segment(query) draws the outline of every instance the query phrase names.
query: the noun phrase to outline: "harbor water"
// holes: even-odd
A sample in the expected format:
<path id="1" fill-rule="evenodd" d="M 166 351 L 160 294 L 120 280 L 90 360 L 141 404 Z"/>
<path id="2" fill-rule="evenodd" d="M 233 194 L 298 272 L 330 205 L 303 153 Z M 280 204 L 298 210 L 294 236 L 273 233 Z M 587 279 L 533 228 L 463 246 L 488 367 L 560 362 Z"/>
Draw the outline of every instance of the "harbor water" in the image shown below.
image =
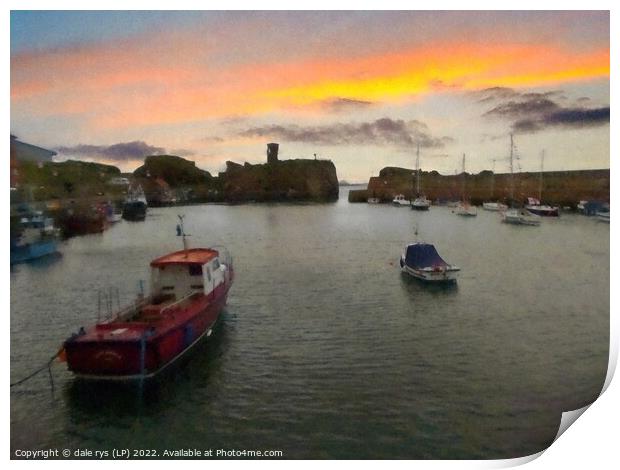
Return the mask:
<path id="1" fill-rule="evenodd" d="M 149 209 L 145 222 L 120 222 L 102 234 L 72 238 L 60 244 L 61 256 L 11 268 L 11 383 L 45 363 L 68 335 L 98 319 L 98 291 L 113 292 L 114 305 L 133 301 L 142 281 L 148 289 L 148 264 L 153 258 L 182 247 L 174 232 L 178 214 L 184 214 L 191 247 L 225 245 L 234 256 L 236 279 L 216 334 L 158 382 L 143 389 L 105 384 L 95 387 L 77 382 L 62 362 L 52 365 L 53 391 L 46 371 L 11 390 L 11 449 L 87 449 L 92 450 L 141 449 L 161 458 L 165 449 L 277 450 L 286 458 L 471 459 L 520 457 L 538 452 L 553 442 L 563 411 L 579 408 L 597 399 L 607 372 L 609 341 L 609 225 L 574 213 L 544 220 L 539 227 L 502 225 L 499 214 L 480 210 L 475 218 L 457 217 L 449 207 L 432 207 L 427 213 L 386 205 L 349 204 L 343 187 L 338 203 L 329 204 L 277 204 L 203 205 Z M 413 242 L 416 225 L 420 240 L 433 243 L 443 258 L 462 269 L 457 285 L 450 287 L 427 286 L 400 273 L 398 259 L 406 243 Z"/>

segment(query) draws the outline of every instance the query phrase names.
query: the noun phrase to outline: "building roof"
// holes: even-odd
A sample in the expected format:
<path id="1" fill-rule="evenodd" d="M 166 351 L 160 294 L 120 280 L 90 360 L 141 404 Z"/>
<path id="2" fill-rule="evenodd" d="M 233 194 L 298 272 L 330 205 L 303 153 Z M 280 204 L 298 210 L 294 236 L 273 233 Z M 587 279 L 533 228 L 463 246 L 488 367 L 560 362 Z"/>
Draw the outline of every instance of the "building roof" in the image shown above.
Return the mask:
<path id="1" fill-rule="evenodd" d="M 56 152 L 19 141 L 13 136 L 11 136 L 11 158 L 22 161 L 28 161 L 43 162 L 52 161 L 52 157 L 57 154 Z"/>
<path id="2" fill-rule="evenodd" d="M 167 254 L 161 257 L 157 258 L 150 263 L 151 267 L 158 267 L 170 265 L 205 264 L 219 255 L 218 251 L 207 248 L 192 248 L 194 249 L 182 250 Z"/>

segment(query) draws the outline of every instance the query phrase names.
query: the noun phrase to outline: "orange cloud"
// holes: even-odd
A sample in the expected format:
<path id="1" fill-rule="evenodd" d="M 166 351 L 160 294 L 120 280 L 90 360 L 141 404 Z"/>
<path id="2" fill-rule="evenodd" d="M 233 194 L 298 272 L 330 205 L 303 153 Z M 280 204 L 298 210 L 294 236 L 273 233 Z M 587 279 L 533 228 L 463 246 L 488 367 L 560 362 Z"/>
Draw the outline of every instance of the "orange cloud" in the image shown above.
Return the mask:
<path id="1" fill-rule="evenodd" d="M 234 64 L 222 59 L 222 51 L 207 48 L 195 37 L 189 34 L 169 40 L 122 42 L 109 47 L 95 46 L 20 55 L 12 58 L 11 93 L 13 108 L 39 116 L 80 114 L 93 125 L 111 128 L 189 122 L 234 115 L 253 115 L 277 110 L 303 107 L 334 98 L 369 101 L 398 102 L 442 88 L 475 89 L 493 86 L 526 87 L 583 80 L 609 76 L 609 47 L 585 53 L 543 45 L 456 43 L 431 44 L 405 51 L 363 57 L 330 59 L 304 58 L 283 62 L 274 59 L 252 64 Z"/>

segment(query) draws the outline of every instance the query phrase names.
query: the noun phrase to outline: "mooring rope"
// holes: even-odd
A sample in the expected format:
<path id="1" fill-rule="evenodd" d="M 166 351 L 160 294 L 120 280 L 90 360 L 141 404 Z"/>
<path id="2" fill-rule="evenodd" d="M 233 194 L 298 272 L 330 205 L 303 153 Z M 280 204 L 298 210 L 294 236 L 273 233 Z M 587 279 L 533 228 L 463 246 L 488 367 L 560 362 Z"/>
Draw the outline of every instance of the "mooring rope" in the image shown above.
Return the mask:
<path id="1" fill-rule="evenodd" d="M 53 379 L 51 372 L 51 366 L 53 362 L 62 352 L 64 348 L 62 348 L 57 352 L 41 367 L 37 369 L 27 376 L 15 382 L 10 384 L 10 387 L 16 386 L 21 384 L 29 380 L 34 377 L 38 374 L 47 369 L 48 371 L 52 388 L 54 388 Z"/>

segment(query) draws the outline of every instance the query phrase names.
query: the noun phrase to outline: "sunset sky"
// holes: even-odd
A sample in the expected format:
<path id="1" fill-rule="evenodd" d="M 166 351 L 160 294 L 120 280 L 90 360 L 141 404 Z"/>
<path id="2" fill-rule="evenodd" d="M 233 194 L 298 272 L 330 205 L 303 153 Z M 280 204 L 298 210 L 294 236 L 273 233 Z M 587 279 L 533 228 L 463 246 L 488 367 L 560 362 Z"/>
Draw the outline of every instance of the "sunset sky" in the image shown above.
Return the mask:
<path id="1" fill-rule="evenodd" d="M 545 149 L 545 170 L 609 168 L 609 13 L 605 12 L 11 12 L 11 130 L 20 140 L 58 151 L 57 160 L 80 159 L 111 163 L 128 172 L 138 167 L 146 155 L 168 153 L 188 158 L 210 172 L 223 171 L 226 160 L 264 162 L 266 142 L 280 142 L 280 158 L 330 158 L 335 162 L 340 180 L 365 181 L 386 165 L 414 167 L 416 143 L 420 144 L 421 167 L 452 175 L 466 153 L 469 173 L 494 168 L 499 172 L 508 171 L 509 133 L 514 132 L 522 171 L 538 171 L 541 151 Z"/>

